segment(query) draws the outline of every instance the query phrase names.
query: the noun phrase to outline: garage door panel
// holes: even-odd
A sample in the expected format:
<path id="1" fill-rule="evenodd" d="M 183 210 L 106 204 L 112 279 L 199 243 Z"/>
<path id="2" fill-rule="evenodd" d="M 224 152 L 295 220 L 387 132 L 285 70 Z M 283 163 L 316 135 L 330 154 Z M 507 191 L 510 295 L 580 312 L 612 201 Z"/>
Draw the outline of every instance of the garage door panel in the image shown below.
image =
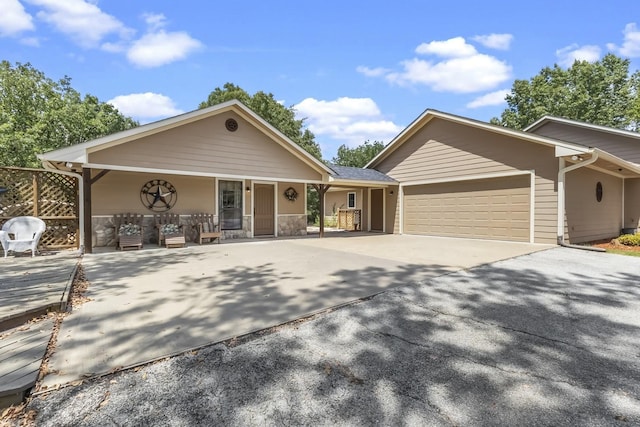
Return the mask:
<path id="1" fill-rule="evenodd" d="M 528 241 L 530 230 L 530 179 L 529 175 L 511 177 L 407 187 L 404 188 L 404 232 L 410 234 L 424 234 L 448 236 L 471 237 L 507 240 Z"/>

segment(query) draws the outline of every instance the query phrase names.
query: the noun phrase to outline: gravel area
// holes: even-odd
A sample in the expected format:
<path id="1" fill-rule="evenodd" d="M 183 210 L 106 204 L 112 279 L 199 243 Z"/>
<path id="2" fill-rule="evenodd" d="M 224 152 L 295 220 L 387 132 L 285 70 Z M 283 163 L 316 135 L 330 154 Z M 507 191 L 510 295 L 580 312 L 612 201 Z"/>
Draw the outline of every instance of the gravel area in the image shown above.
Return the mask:
<path id="1" fill-rule="evenodd" d="M 640 258 L 557 248 L 397 287 L 367 300 L 302 321 L 275 328 L 273 332 L 216 345 L 125 372 L 121 372 L 34 397 L 25 409 L 39 426 L 238 425 L 555 425 L 640 425 Z"/>

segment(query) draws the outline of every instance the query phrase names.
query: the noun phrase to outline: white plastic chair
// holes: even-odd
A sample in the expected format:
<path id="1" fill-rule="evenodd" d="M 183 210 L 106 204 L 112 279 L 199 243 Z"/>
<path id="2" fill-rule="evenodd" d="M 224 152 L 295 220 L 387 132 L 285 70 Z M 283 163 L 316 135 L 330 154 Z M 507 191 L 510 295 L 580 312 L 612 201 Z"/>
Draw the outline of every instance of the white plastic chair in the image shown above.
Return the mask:
<path id="1" fill-rule="evenodd" d="M 30 216 L 14 217 L 7 221 L 2 227 L 2 231 L 0 231 L 0 239 L 4 252 L 5 259 L 9 251 L 20 252 L 31 250 L 33 258 L 36 253 L 39 241 L 46 228 L 45 222 L 38 218 Z"/>

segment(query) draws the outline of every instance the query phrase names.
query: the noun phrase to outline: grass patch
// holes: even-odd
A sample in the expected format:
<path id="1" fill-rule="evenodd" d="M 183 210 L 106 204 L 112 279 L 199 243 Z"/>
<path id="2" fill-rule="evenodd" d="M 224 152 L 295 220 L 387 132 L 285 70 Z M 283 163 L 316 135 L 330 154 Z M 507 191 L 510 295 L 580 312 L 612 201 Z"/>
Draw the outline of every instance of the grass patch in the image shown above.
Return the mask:
<path id="1" fill-rule="evenodd" d="M 606 249 L 607 254 L 608 253 L 624 255 L 631 256 L 640 257 L 640 251 L 631 251 L 623 249 Z"/>

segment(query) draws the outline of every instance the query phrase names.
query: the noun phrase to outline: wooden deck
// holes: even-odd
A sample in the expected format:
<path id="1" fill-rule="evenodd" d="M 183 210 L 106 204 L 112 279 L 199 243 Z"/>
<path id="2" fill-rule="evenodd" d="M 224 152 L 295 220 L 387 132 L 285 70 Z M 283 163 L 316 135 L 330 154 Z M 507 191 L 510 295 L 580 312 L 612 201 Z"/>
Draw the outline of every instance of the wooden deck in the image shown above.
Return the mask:
<path id="1" fill-rule="evenodd" d="M 76 251 L 66 251 L 53 254 L 49 253 L 32 258 L 28 256 L 0 258 L 0 331 L 6 330 L 22 324 L 32 318 L 50 311 L 62 311 L 66 310 L 68 295 L 79 260 Z"/>
<path id="2" fill-rule="evenodd" d="M 40 367 L 53 331 L 54 319 L 48 318 L 43 320 L 6 331 L 0 337 L 0 409 L 19 403 L 24 399 L 26 392 L 35 385 L 39 372 Z"/>
<path id="3" fill-rule="evenodd" d="M 80 259 L 75 251 L 62 251 L 57 253 L 47 253 L 33 258 L 26 256 L 0 258 L 0 408 L 20 403 L 28 391 L 36 382 L 39 369 L 53 330 L 53 321 L 49 319 L 28 323 L 33 318 L 51 311 L 66 311 L 71 286 Z"/>

